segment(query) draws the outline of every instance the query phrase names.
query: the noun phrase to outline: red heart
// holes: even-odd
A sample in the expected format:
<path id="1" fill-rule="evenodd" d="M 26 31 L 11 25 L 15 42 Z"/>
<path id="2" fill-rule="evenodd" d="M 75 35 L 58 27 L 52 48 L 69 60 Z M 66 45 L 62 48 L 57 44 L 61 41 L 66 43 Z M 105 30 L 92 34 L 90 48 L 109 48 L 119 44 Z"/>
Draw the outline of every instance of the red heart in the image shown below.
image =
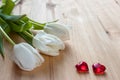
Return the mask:
<path id="1" fill-rule="evenodd" d="M 99 63 L 94 64 L 92 65 L 93 71 L 95 74 L 104 74 L 104 73 L 106 69 L 107 68 L 103 65 Z"/>
<path id="2" fill-rule="evenodd" d="M 77 66 L 75 66 L 77 71 L 80 72 L 88 72 L 89 70 L 88 66 L 86 62 L 83 61 L 78 64 L 75 65 Z"/>

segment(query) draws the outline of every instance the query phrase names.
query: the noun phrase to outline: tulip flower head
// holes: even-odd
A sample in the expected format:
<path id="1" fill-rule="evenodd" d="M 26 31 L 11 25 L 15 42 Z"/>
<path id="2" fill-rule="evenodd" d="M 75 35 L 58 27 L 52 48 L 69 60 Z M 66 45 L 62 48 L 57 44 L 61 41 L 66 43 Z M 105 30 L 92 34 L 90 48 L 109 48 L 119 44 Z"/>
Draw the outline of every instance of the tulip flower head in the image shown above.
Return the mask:
<path id="1" fill-rule="evenodd" d="M 47 55 L 54 56 L 60 55 L 59 54 L 59 50 L 64 50 L 65 46 L 62 40 L 60 39 L 56 36 L 49 34 L 46 33 L 42 31 L 40 31 L 33 39 L 33 45 L 43 53 Z"/>
<path id="2" fill-rule="evenodd" d="M 44 62 L 44 58 L 38 53 L 38 51 L 28 44 L 26 43 L 19 43 L 21 44 L 16 44 L 14 47 L 13 52 L 14 50 L 13 58 L 14 62 L 23 70 L 30 71 L 32 70 L 38 66 L 39 66 Z"/>
<path id="3" fill-rule="evenodd" d="M 69 29 L 67 25 L 60 24 L 56 23 L 48 23 L 50 24 L 46 24 L 46 27 L 45 25 L 44 30 L 46 33 L 54 35 L 58 37 L 62 40 L 65 41 L 70 39 L 69 33 Z"/>

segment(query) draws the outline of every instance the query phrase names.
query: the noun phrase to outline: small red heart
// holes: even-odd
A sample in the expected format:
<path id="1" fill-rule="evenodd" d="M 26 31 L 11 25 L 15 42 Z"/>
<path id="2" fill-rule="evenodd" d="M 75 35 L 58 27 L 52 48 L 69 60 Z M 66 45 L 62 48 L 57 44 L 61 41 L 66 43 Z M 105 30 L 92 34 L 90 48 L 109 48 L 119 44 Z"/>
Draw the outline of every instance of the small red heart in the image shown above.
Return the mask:
<path id="1" fill-rule="evenodd" d="M 86 62 L 83 61 L 78 64 L 75 65 L 77 66 L 75 66 L 77 71 L 80 72 L 88 72 L 89 70 L 88 66 Z"/>
<path id="2" fill-rule="evenodd" d="M 99 63 L 96 63 L 92 65 L 93 71 L 95 74 L 104 74 L 104 73 L 106 69 L 107 68 L 103 65 Z"/>

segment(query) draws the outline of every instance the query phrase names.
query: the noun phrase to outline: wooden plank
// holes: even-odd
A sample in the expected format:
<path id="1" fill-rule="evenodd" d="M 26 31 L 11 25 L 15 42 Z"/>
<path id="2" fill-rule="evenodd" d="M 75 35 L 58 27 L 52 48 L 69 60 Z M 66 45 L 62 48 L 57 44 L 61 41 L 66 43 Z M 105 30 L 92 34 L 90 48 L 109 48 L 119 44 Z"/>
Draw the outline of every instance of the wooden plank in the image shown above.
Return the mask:
<path id="1" fill-rule="evenodd" d="M 51 21 L 56 19 L 60 19 L 58 22 L 72 25 L 72 27 L 70 31 L 70 40 L 65 42 L 67 48 L 63 51 L 61 51 L 60 55 L 56 57 L 51 57 L 44 55 L 43 56 L 45 59 L 45 63 L 41 66 L 30 72 L 26 72 L 19 69 L 8 57 L 11 56 L 12 52 L 12 48 L 8 42 L 6 40 L 5 42 L 6 54 L 6 58 L 4 62 L 1 57 L 0 59 L 1 63 L 0 64 L 0 80 L 119 80 L 120 78 L 119 73 L 120 75 L 120 69 L 119 71 L 120 66 L 119 62 L 120 58 L 119 52 L 120 48 L 120 24 L 119 20 L 120 16 L 120 11 L 119 0 L 62 0 L 64 1 L 58 0 L 22 0 L 22 1 L 16 8 L 14 12 L 14 14 L 26 14 L 31 18 L 35 20 L 40 22 Z M 93 73 L 92 68 L 92 64 L 99 62 L 103 64 L 107 67 L 106 74 L 104 75 L 98 76 Z M 76 72 L 75 65 L 80 61 L 85 61 L 88 63 L 90 71 L 86 74 L 80 74 Z M 14 36 L 13 36 L 15 40 L 17 44 L 22 41 L 24 41 L 20 38 Z"/>

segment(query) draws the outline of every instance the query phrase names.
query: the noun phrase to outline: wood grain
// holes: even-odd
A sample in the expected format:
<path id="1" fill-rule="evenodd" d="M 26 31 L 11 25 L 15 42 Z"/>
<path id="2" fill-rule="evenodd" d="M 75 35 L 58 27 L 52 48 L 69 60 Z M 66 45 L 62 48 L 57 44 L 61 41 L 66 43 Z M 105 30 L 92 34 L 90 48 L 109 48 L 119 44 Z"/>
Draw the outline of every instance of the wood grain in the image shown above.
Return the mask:
<path id="1" fill-rule="evenodd" d="M 5 40 L 4 42 L 6 50 L 6 58 L 3 62 L 2 58 L 0 58 L 0 80 L 120 80 L 120 62 L 119 64 L 120 58 L 120 6 L 120 0 L 21 0 L 21 1 L 15 9 L 13 14 L 22 14 L 26 13 L 29 17 L 35 20 L 40 22 L 51 21 L 56 19 L 60 19 L 60 22 L 63 23 L 67 24 L 72 25 L 72 29 L 70 31 L 70 40 L 65 42 L 66 46 L 66 48 L 63 52 L 62 50 L 60 55 L 56 57 L 51 57 L 43 55 L 45 59 L 45 63 L 41 66 L 30 72 L 26 72 L 19 69 L 9 58 L 12 54 L 12 48 L 9 43 Z M 105 75 L 101 75 L 99 76 L 94 74 L 91 67 L 91 64 L 99 62 L 103 64 L 107 67 L 106 73 Z M 90 71 L 86 74 L 79 74 L 77 73 L 74 65 L 80 61 L 85 61 L 88 63 Z M 16 39 L 14 36 L 15 36 L 13 33 L 12 37 L 16 40 L 17 43 L 22 41 L 22 39 L 17 37 Z"/>

